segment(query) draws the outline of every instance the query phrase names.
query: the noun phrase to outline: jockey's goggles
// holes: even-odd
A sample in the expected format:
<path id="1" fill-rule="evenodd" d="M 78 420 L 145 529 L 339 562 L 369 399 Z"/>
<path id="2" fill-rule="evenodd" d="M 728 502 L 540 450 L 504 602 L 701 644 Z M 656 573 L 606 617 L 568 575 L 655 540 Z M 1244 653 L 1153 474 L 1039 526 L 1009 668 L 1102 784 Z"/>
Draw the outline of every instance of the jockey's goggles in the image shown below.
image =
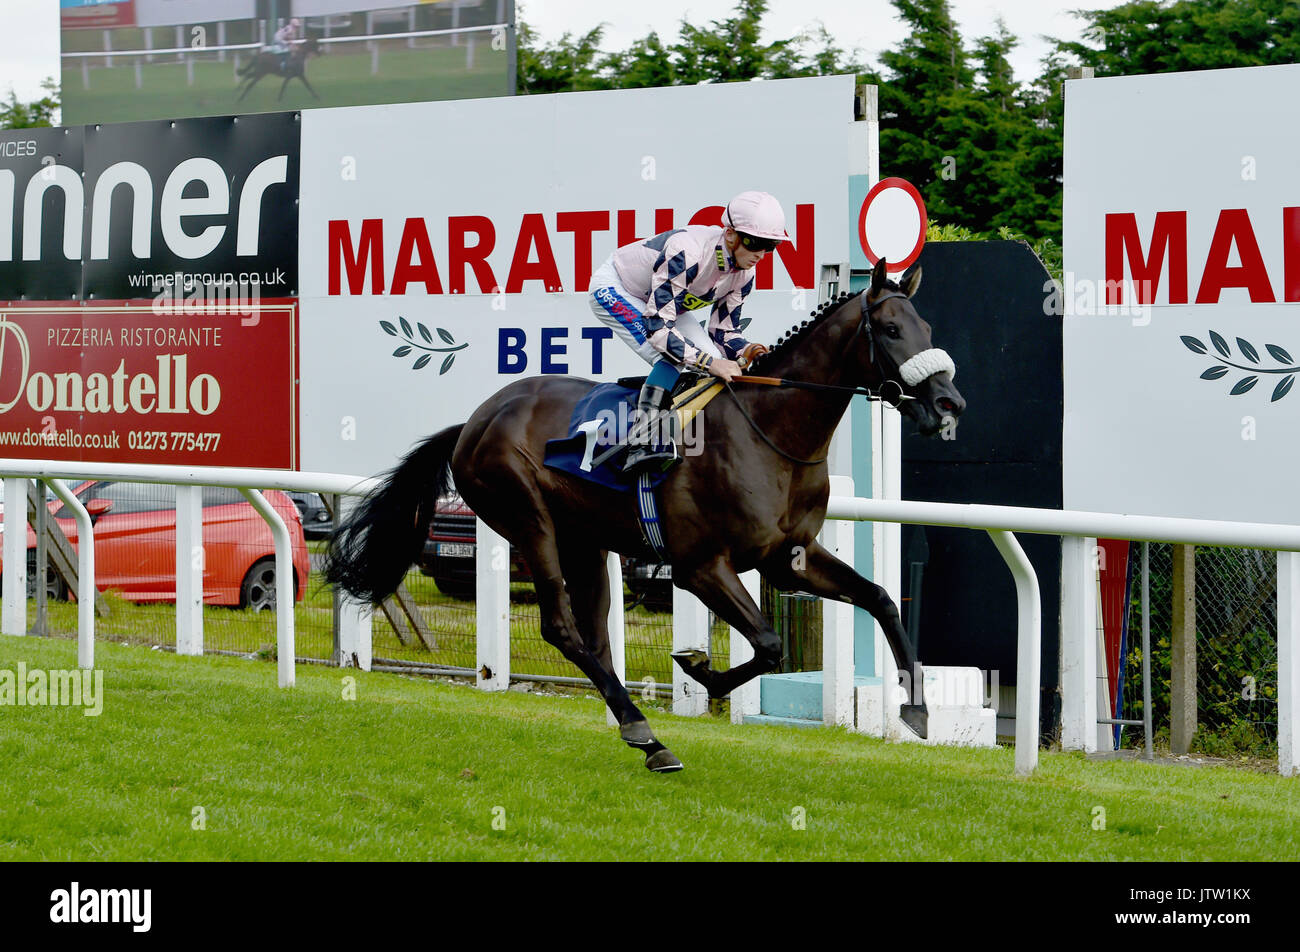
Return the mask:
<path id="1" fill-rule="evenodd" d="M 776 240 L 758 237 L 750 235 L 737 231 L 738 238 L 741 245 L 748 250 L 756 252 L 770 252 L 774 250 L 778 243 Z"/>

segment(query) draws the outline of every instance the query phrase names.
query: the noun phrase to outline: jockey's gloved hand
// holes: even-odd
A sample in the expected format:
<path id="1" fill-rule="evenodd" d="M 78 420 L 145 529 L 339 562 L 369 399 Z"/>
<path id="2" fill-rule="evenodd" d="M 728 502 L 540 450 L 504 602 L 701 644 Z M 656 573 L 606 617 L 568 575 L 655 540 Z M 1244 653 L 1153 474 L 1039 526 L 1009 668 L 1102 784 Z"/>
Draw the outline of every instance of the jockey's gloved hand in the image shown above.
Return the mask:
<path id="1" fill-rule="evenodd" d="M 742 369 L 747 369 L 760 357 L 770 351 L 766 345 L 756 342 L 748 344 L 743 350 L 737 362 Z"/>
<path id="2" fill-rule="evenodd" d="M 743 374 L 743 369 L 739 363 L 721 357 L 712 359 L 705 367 L 707 372 L 727 382 L 733 381 Z"/>

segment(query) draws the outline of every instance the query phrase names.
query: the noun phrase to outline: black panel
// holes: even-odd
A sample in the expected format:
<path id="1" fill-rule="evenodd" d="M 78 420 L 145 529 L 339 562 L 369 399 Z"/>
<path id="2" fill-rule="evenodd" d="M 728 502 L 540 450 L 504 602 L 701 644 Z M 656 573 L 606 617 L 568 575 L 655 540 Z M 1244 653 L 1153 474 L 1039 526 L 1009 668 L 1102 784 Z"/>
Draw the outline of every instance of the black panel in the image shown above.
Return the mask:
<path id="1" fill-rule="evenodd" d="M 955 382 L 968 405 L 952 439 L 924 438 L 904 423 L 902 489 L 904 499 L 1060 509 L 1062 502 L 1062 342 L 1060 317 L 1044 314 L 1046 271 L 1029 248 L 1018 241 L 927 243 L 920 260 L 926 274 L 913 302 L 932 327 L 935 344 L 949 352 L 958 368 Z M 929 552 L 921 589 L 919 652 L 923 663 L 997 669 L 1000 684 L 1015 684 L 1017 614 L 1014 580 L 986 532 L 951 528 L 903 526 L 904 585 L 909 581 L 908 553 L 920 551 L 915 535 L 923 531 Z M 1059 670 L 1060 539 L 1056 536 L 1020 534 L 1017 538 L 1038 573 L 1043 611 L 1042 676 L 1044 725 L 1054 724 Z"/>
<path id="2" fill-rule="evenodd" d="M 79 184 L 83 165 L 83 130 L 79 127 L 69 128 L 43 128 L 0 131 L 0 176 L 9 181 L 0 182 L 0 201 L 8 194 L 8 186 L 12 185 L 12 203 L 9 209 L 0 208 L 0 229 L 10 223 L 10 255 L 4 255 L 0 245 L 0 300 L 73 300 L 81 295 L 81 260 L 64 256 L 65 214 L 67 203 L 64 181 L 74 175 Z M 39 211 L 39 260 L 24 261 L 25 199 L 30 190 L 34 197 L 42 189 Z"/>

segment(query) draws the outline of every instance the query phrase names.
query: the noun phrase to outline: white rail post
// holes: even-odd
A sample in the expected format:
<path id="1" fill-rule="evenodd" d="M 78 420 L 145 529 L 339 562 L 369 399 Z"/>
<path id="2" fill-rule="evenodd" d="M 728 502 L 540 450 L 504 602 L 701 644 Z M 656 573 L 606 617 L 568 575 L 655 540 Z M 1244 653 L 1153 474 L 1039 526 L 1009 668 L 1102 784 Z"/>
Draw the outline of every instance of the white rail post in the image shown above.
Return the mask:
<path id="1" fill-rule="evenodd" d="M 823 598 L 823 722 L 829 726 L 854 727 L 854 607 L 851 603 Z M 840 520 L 827 520 L 823 525 L 821 543 L 829 552 L 850 566 L 854 564 L 854 523 Z M 852 477 L 831 475 L 831 494 L 853 496 Z"/>
<path id="2" fill-rule="evenodd" d="M 606 570 L 609 578 L 610 602 L 607 618 L 607 625 L 611 662 L 614 674 L 620 682 L 626 685 L 625 648 L 625 618 L 621 559 L 618 553 L 610 551 L 607 556 Z M 618 721 L 613 712 L 607 706 L 607 721 L 610 726 L 618 726 Z"/>
<path id="3" fill-rule="evenodd" d="M 692 594 L 674 586 L 672 594 L 673 601 L 672 622 L 673 652 L 696 649 L 708 652 L 710 631 L 708 608 Z M 700 716 L 706 713 L 708 705 L 707 693 L 703 687 L 685 674 L 676 663 L 672 661 L 673 713 L 680 716 Z"/>
<path id="4" fill-rule="evenodd" d="M 283 520 L 259 490 L 241 487 L 241 492 L 268 524 L 272 532 L 275 549 L 277 652 L 278 685 L 282 688 L 292 688 L 295 683 L 295 659 L 296 645 L 294 623 L 295 619 L 294 584 L 295 569 L 292 558 L 292 546 L 288 530 Z"/>
<path id="5" fill-rule="evenodd" d="M 1094 560 L 1096 538 L 1065 535 L 1062 539 L 1060 676 L 1062 697 L 1062 749 L 1096 752 L 1097 746 L 1097 681 L 1096 629 L 1097 607 Z"/>
<path id="6" fill-rule="evenodd" d="M 94 645 L 95 571 L 93 526 L 89 513 L 64 482 L 59 479 L 50 479 L 49 484 L 56 494 L 74 514 L 78 528 L 78 667 L 88 671 L 94 667 Z"/>
<path id="7" fill-rule="evenodd" d="M 373 641 L 372 636 L 373 606 L 356 600 L 337 590 L 335 596 L 337 608 L 338 656 L 334 659 L 340 668 L 353 666 L 360 670 L 370 670 L 373 662 Z M 349 517 L 359 501 L 359 497 L 340 494 L 334 523 L 341 526 Z"/>
<path id="8" fill-rule="evenodd" d="M 1019 776 L 1034 772 L 1038 762 L 1038 750 L 1041 667 L 1041 601 L 1038 581 L 1032 566 L 1012 532 L 990 529 L 988 533 L 1014 574 L 1017 592 L 1017 617 L 1018 623 L 1017 656 L 1015 770 Z"/>
<path id="9" fill-rule="evenodd" d="M 747 683 L 732 691 L 730 697 L 730 711 L 732 723 L 742 724 L 746 715 L 760 713 L 761 703 L 760 678 L 754 678 Z M 754 658 L 754 651 L 746 638 L 736 628 L 731 628 L 730 641 L 730 667 L 735 667 Z M 757 571 L 749 571 L 740 576 L 741 582 L 757 604 L 760 600 L 760 577 Z"/>
<path id="10" fill-rule="evenodd" d="M 19 477 L 5 477 L 4 482 L 4 497 L 8 502 L 4 509 L 3 558 L 3 581 L 0 585 L 0 597 L 4 600 L 0 629 L 6 635 L 27 635 L 26 593 L 27 571 L 26 561 L 27 517 L 27 479 Z"/>
<path id="11" fill-rule="evenodd" d="M 1277 555 L 1278 589 L 1278 627 L 1277 631 L 1278 671 L 1278 771 L 1284 776 L 1300 776 L 1300 709 L 1296 706 L 1300 698 L 1300 594 L 1300 553 L 1280 550 Z"/>
<path id="12" fill-rule="evenodd" d="M 176 490 L 176 535 L 175 544 L 176 566 L 176 654 L 181 655 L 202 655 L 204 635 L 203 622 L 203 583 L 206 555 L 203 545 L 202 518 L 202 488 L 190 485 L 177 485 Z"/>
<path id="13" fill-rule="evenodd" d="M 509 603 L 510 565 L 508 542 L 480 519 L 476 519 L 476 582 L 477 661 L 476 686 L 484 691 L 504 691 L 508 689 L 510 670 L 510 628 Z"/>

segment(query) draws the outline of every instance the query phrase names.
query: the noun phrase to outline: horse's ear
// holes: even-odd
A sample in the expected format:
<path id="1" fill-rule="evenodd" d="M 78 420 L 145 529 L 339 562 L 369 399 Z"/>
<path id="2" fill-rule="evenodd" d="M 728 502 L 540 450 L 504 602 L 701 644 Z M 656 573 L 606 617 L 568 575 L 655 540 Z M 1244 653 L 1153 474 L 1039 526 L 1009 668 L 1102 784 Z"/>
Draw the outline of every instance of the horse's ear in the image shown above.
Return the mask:
<path id="1" fill-rule="evenodd" d="M 908 298 L 912 297 L 920 287 L 922 274 L 922 269 L 920 265 L 917 265 L 905 275 L 900 283 L 902 290 Z"/>
<path id="2" fill-rule="evenodd" d="M 872 281 L 869 294 L 873 297 L 877 295 L 884 289 L 887 279 L 887 263 L 885 258 L 881 257 L 878 261 L 872 273 Z"/>

